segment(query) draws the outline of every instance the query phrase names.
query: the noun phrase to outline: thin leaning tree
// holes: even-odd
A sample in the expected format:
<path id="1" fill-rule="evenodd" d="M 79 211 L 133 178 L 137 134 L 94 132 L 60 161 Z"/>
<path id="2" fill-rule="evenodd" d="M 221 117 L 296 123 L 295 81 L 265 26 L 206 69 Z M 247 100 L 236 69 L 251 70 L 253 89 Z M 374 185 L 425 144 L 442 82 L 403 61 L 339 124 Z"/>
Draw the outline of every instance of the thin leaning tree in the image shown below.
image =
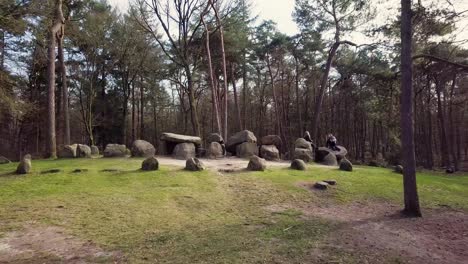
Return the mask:
<path id="1" fill-rule="evenodd" d="M 403 213 L 408 216 L 418 217 L 422 216 L 420 208 L 417 189 L 415 163 L 415 154 L 413 120 L 413 96 L 412 63 L 412 21 L 411 0 L 401 0 L 401 111 L 401 138 L 402 148 L 403 170 L 404 203 L 405 207 Z"/>

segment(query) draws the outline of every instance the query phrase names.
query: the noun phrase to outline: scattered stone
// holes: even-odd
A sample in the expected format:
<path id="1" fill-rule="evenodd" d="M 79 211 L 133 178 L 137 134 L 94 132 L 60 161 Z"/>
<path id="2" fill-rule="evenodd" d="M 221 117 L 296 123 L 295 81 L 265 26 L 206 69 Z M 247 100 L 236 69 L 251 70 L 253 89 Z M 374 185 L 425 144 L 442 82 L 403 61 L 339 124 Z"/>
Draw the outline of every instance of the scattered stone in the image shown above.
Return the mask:
<path id="1" fill-rule="evenodd" d="M 293 158 L 296 159 L 302 159 L 305 163 L 312 162 L 314 159 L 315 154 L 312 149 L 295 148 L 293 154 Z"/>
<path id="2" fill-rule="evenodd" d="M 316 149 L 315 154 L 315 161 L 320 163 L 324 161 L 325 157 L 330 154 L 334 155 L 337 162 L 346 157 L 347 151 L 343 146 L 337 146 L 338 150 L 335 151 L 325 147 L 320 147 Z"/>
<path id="3" fill-rule="evenodd" d="M 403 174 L 403 166 L 401 165 L 396 165 L 394 169 L 395 172 L 401 174 Z"/>
<path id="4" fill-rule="evenodd" d="M 251 171 L 264 171 L 266 168 L 266 160 L 261 158 L 257 156 L 252 156 L 249 161 L 247 169 Z"/>
<path id="5" fill-rule="evenodd" d="M 306 140 L 303 138 L 298 138 L 295 142 L 295 148 L 302 149 L 306 149 L 312 151 L 312 147 L 311 143 Z"/>
<path id="6" fill-rule="evenodd" d="M 68 145 L 62 146 L 59 148 L 58 155 L 59 158 L 73 158 L 77 157 L 77 152 L 78 144 L 74 144 L 72 145 Z"/>
<path id="7" fill-rule="evenodd" d="M 446 169 L 446 173 L 449 174 L 453 174 L 455 171 L 453 167 L 450 167 Z"/>
<path id="8" fill-rule="evenodd" d="M 223 156 L 224 152 L 223 148 L 221 144 L 217 142 L 210 142 L 207 151 L 207 157 L 211 159 L 216 159 L 225 157 Z"/>
<path id="9" fill-rule="evenodd" d="M 180 143 L 176 145 L 173 152 L 173 156 L 177 159 L 185 159 L 194 158 L 196 157 L 196 153 L 195 146 L 193 143 Z"/>
<path id="10" fill-rule="evenodd" d="M 78 144 L 78 145 L 76 153 L 76 157 L 83 158 L 91 158 L 91 148 L 89 146 L 81 144 Z"/>
<path id="11" fill-rule="evenodd" d="M 323 181 L 318 181 L 320 182 L 316 182 L 313 186 L 314 188 L 322 190 L 326 190 L 327 189 L 329 185 L 328 183 Z"/>
<path id="12" fill-rule="evenodd" d="M 347 171 L 351 171 L 353 170 L 353 166 L 351 162 L 348 159 L 344 158 L 340 161 L 340 170 Z"/>
<path id="13" fill-rule="evenodd" d="M 62 171 L 59 169 L 49 169 L 51 170 L 41 171 L 41 174 L 47 174 L 58 173 Z"/>
<path id="14" fill-rule="evenodd" d="M 328 155 L 324 157 L 323 161 L 320 163 L 327 166 L 338 166 L 338 162 L 336 156 L 332 153 L 328 154 Z"/>
<path id="15" fill-rule="evenodd" d="M 304 161 L 305 162 L 309 162 L 313 161 L 313 154 L 312 150 L 308 149 L 299 148 L 295 148 L 294 153 L 294 159 L 300 159 Z"/>
<path id="16" fill-rule="evenodd" d="M 245 142 L 236 146 L 236 156 L 240 158 L 249 158 L 255 155 L 258 155 L 259 153 L 258 147 L 256 143 L 249 142 Z"/>
<path id="17" fill-rule="evenodd" d="M 93 145 L 92 147 L 91 145 L 91 155 L 99 155 L 100 153 L 99 148 L 97 146 Z"/>
<path id="18" fill-rule="evenodd" d="M 216 143 L 224 144 L 224 140 L 222 136 L 218 133 L 211 133 L 207 138 L 207 143 L 209 144 L 213 142 L 218 142 Z"/>
<path id="19" fill-rule="evenodd" d="M 204 164 L 197 158 L 190 158 L 186 160 L 186 165 L 185 169 L 191 171 L 201 171 L 205 169 Z"/>
<path id="20" fill-rule="evenodd" d="M 260 153 L 261 157 L 267 160 L 272 161 L 276 161 L 280 160 L 280 156 L 278 148 L 274 145 L 262 145 L 260 149 Z"/>
<path id="21" fill-rule="evenodd" d="M 247 142 L 251 143 L 255 143 L 257 142 L 257 138 L 255 137 L 254 133 L 248 130 L 243 130 L 231 136 L 228 140 L 226 144 L 226 149 L 227 151 L 232 153 L 236 153 L 236 150 L 237 146 L 243 143 Z"/>
<path id="22" fill-rule="evenodd" d="M 152 157 L 155 155 L 156 151 L 155 147 L 149 142 L 144 140 L 135 140 L 132 145 L 131 152 L 131 156 L 134 157 Z"/>
<path id="23" fill-rule="evenodd" d="M 142 163 L 141 169 L 144 171 L 154 171 L 159 169 L 159 163 L 157 159 L 153 156 L 145 159 Z"/>
<path id="24" fill-rule="evenodd" d="M 301 159 L 296 159 L 292 161 L 290 168 L 294 170 L 306 170 L 306 163 Z"/>
<path id="25" fill-rule="evenodd" d="M 282 142 L 281 138 L 277 135 L 268 135 L 263 137 L 262 137 L 260 141 L 261 145 L 275 145 L 278 150 L 280 150 L 282 146 Z"/>
<path id="26" fill-rule="evenodd" d="M 3 156 L 0 156 L 0 164 L 7 164 L 11 162 L 10 160 Z"/>
<path id="27" fill-rule="evenodd" d="M 106 146 L 102 156 L 107 157 L 125 157 L 127 154 L 127 149 L 125 145 L 115 144 L 109 144 L 107 145 Z"/>
<path id="28" fill-rule="evenodd" d="M 337 181 L 335 180 L 325 180 L 322 182 L 324 182 L 330 185 L 336 185 L 337 183 Z"/>
<path id="29" fill-rule="evenodd" d="M 26 174 L 30 173 L 31 169 L 32 169 L 31 156 L 32 155 L 28 154 L 26 155 L 25 155 L 18 165 L 16 172 L 18 174 Z"/>

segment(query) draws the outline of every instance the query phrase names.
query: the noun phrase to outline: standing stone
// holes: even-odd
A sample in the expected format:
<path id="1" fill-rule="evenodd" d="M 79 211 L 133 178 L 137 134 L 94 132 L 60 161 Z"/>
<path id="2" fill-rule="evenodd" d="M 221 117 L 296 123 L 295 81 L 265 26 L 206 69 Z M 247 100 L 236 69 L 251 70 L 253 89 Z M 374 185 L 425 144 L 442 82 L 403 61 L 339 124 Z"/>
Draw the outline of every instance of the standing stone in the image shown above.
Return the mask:
<path id="1" fill-rule="evenodd" d="M 303 149 L 307 149 L 311 151 L 312 151 L 312 147 L 311 143 L 307 141 L 303 138 L 298 138 L 295 142 L 295 148 Z"/>
<path id="2" fill-rule="evenodd" d="M 103 153 L 103 156 L 106 157 L 125 157 L 127 154 L 127 149 L 125 145 L 113 144 L 108 144 L 105 149 Z"/>
<path id="3" fill-rule="evenodd" d="M 345 158 L 340 161 L 340 165 L 339 169 L 345 171 L 351 171 L 353 170 L 353 166 L 351 162 Z"/>
<path id="4" fill-rule="evenodd" d="M 135 140 L 132 145 L 131 152 L 132 157 L 151 157 L 155 155 L 156 150 L 154 146 L 150 143 L 144 140 Z"/>
<path id="5" fill-rule="evenodd" d="M 293 159 L 299 159 L 304 161 L 305 162 L 309 162 L 313 161 L 313 154 L 312 150 L 308 149 L 299 148 L 295 148 L 293 157 L 295 158 Z"/>
<path id="6" fill-rule="evenodd" d="M 154 171 L 159 169 L 159 163 L 157 159 L 154 156 L 146 158 L 142 163 L 142 165 L 141 169 L 145 171 Z"/>
<path id="7" fill-rule="evenodd" d="M 208 147 L 207 152 L 207 157 L 211 159 L 216 159 L 225 157 L 223 156 L 224 152 L 223 148 L 221 144 L 217 142 L 211 142 Z"/>
<path id="8" fill-rule="evenodd" d="M 255 155 L 258 155 L 258 147 L 256 143 L 249 142 L 245 142 L 236 146 L 236 156 L 240 158 L 249 158 Z"/>
<path id="9" fill-rule="evenodd" d="M 185 159 L 194 158 L 196 157 L 196 153 L 195 144 L 191 143 L 180 143 L 176 145 L 173 152 L 173 156 L 177 159 Z"/>
<path id="10" fill-rule="evenodd" d="M 11 162 L 11 161 L 6 158 L 7 157 L 1 156 L 0 157 L 0 164 L 7 164 Z"/>
<path id="11" fill-rule="evenodd" d="M 261 158 L 257 156 L 252 156 L 249 161 L 247 169 L 251 171 L 264 171 L 266 168 L 266 160 Z"/>
<path id="12" fill-rule="evenodd" d="M 190 158 L 186 160 L 186 165 L 185 169 L 191 171 L 201 171 L 205 169 L 204 164 L 197 158 Z"/>
<path id="13" fill-rule="evenodd" d="M 260 149 L 260 153 L 261 157 L 267 160 L 274 161 L 278 161 L 280 158 L 279 151 L 275 145 L 262 145 Z"/>
<path id="14" fill-rule="evenodd" d="M 294 170 L 306 170 L 306 165 L 304 161 L 300 159 L 296 159 L 292 161 L 290 168 Z"/>
<path id="15" fill-rule="evenodd" d="M 18 165 L 16 172 L 18 174 L 26 174 L 30 173 L 30 172 L 32 168 L 31 157 L 32 156 L 28 154 L 26 155 L 25 155 Z"/>
<path id="16" fill-rule="evenodd" d="M 72 145 L 66 145 L 59 148 L 58 155 L 59 158 L 73 158 L 77 157 L 77 152 L 78 144 L 74 144 Z"/>
<path id="17" fill-rule="evenodd" d="M 78 144 L 76 155 L 76 157 L 83 158 L 91 158 L 91 148 L 89 146 L 81 144 Z"/>
<path id="18" fill-rule="evenodd" d="M 93 145 L 92 147 L 91 145 L 91 155 L 99 155 L 100 151 L 99 153 L 99 148 L 97 146 Z"/>
<path id="19" fill-rule="evenodd" d="M 257 138 L 255 136 L 252 131 L 247 130 L 243 130 L 235 134 L 229 138 L 226 144 L 226 150 L 232 153 L 236 153 L 236 150 L 237 146 L 241 144 L 246 142 L 251 143 L 255 143 L 257 142 Z"/>

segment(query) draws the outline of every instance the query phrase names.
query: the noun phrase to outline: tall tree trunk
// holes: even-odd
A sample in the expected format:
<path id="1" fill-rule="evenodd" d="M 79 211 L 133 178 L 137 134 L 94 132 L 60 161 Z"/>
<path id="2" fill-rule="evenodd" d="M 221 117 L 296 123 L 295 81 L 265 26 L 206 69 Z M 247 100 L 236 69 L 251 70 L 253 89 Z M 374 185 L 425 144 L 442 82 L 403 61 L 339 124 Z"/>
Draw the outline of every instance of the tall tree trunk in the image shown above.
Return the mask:
<path id="1" fill-rule="evenodd" d="M 417 189 L 415 163 L 414 135 L 413 132 L 413 112 L 412 99 L 413 95 L 412 78 L 412 20 L 411 0 L 401 0 L 401 41 L 402 45 L 401 50 L 401 138 L 402 146 L 403 172 L 404 201 L 405 205 L 404 211 L 405 215 L 418 217 L 422 216 L 419 203 L 419 199 Z"/>
<path id="2" fill-rule="evenodd" d="M 132 86 L 132 92 L 131 90 L 132 96 L 132 106 L 131 121 L 132 119 L 131 128 L 131 135 L 132 141 L 133 143 L 136 139 L 136 107 L 135 88 L 135 84 L 133 81 Z"/>
<path id="3" fill-rule="evenodd" d="M 298 59 L 299 58 L 295 57 L 295 69 L 296 73 L 295 78 L 296 101 L 297 112 L 298 118 L 298 127 L 297 136 L 302 136 L 304 128 L 302 122 L 301 104 L 300 103 L 301 99 L 300 98 L 299 92 L 300 74 L 299 70 L 300 66 L 299 65 Z"/>
<path id="4" fill-rule="evenodd" d="M 207 25 L 204 20 L 204 16 L 201 16 L 202 24 L 203 24 L 205 28 L 206 36 L 206 40 L 205 44 L 207 53 L 208 64 L 209 68 L 209 74 L 211 87 L 212 103 L 212 107 L 216 123 L 216 125 L 217 133 L 222 134 L 222 129 L 219 110 L 219 104 L 217 90 L 215 86 L 213 69 L 212 64 L 211 52 L 210 47 L 210 34 L 209 29 Z"/>
<path id="5" fill-rule="evenodd" d="M 139 138 L 142 139 L 144 139 L 144 131 L 145 127 L 144 122 L 144 112 L 145 102 L 144 89 L 144 85 L 143 78 L 141 75 L 140 82 L 141 80 L 140 87 L 140 122 L 139 120 L 140 129 L 139 134 L 140 134 Z"/>
<path id="6" fill-rule="evenodd" d="M 440 146 L 442 158 L 442 163 L 444 167 L 448 168 L 450 165 L 450 161 L 448 147 L 447 133 L 446 128 L 446 124 L 444 115 L 441 95 L 443 84 L 439 81 L 437 79 L 436 84 L 437 106 L 437 114 L 439 122 L 440 132 Z"/>
<path id="7" fill-rule="evenodd" d="M 234 67 L 231 62 L 230 69 L 231 67 L 231 78 L 233 89 L 235 106 L 236 110 L 236 114 L 238 123 L 238 129 L 241 130 L 242 130 L 242 126 L 241 115 L 240 106 L 239 106 L 237 90 L 236 83 Z"/>
<path id="8" fill-rule="evenodd" d="M 185 67 L 186 77 L 187 77 L 188 93 L 190 108 L 191 119 L 193 132 L 195 136 L 200 136 L 200 127 L 198 118 L 197 107 L 195 100 L 193 83 L 192 74 L 192 73 L 188 65 Z"/>
<path id="9" fill-rule="evenodd" d="M 71 145 L 70 122 L 69 114 L 68 89 L 68 82 L 66 72 L 66 67 L 64 55 L 64 48 L 63 44 L 64 34 L 64 26 L 61 27 L 61 32 L 58 36 L 58 57 L 60 65 L 61 81 L 62 86 L 61 88 L 62 108 L 61 112 L 62 116 L 63 141 L 65 145 Z"/>

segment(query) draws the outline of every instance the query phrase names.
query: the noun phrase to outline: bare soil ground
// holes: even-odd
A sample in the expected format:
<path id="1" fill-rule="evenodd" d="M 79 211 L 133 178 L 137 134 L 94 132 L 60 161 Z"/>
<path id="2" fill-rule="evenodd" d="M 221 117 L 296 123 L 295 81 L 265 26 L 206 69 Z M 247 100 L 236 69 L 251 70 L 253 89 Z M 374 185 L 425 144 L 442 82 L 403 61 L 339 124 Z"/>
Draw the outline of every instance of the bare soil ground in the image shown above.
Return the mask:
<path id="1" fill-rule="evenodd" d="M 4 237 L 0 239 L 0 263 L 95 263 L 110 262 L 119 263 L 123 262 L 123 258 L 119 252 L 107 252 L 98 247 L 90 241 L 84 241 L 65 233 L 60 227 L 30 225 L 19 231 L 10 232 Z"/>
<path id="2" fill-rule="evenodd" d="M 411 263 L 463 264 L 468 263 L 468 212 L 449 210 L 423 210 L 424 218 L 410 218 L 402 217 L 399 211 L 402 207 L 391 204 L 371 202 L 373 203 L 355 203 L 343 205 L 331 204 L 312 204 L 303 208 L 294 208 L 302 211 L 305 217 L 319 217 L 337 222 L 336 228 L 321 246 L 322 250 L 311 251 L 311 263 L 330 263 L 330 257 L 335 252 L 346 252 L 359 260 L 359 263 L 388 263 L 389 261 Z M 286 205 L 267 208 L 273 211 L 280 211 L 293 208 Z"/>

